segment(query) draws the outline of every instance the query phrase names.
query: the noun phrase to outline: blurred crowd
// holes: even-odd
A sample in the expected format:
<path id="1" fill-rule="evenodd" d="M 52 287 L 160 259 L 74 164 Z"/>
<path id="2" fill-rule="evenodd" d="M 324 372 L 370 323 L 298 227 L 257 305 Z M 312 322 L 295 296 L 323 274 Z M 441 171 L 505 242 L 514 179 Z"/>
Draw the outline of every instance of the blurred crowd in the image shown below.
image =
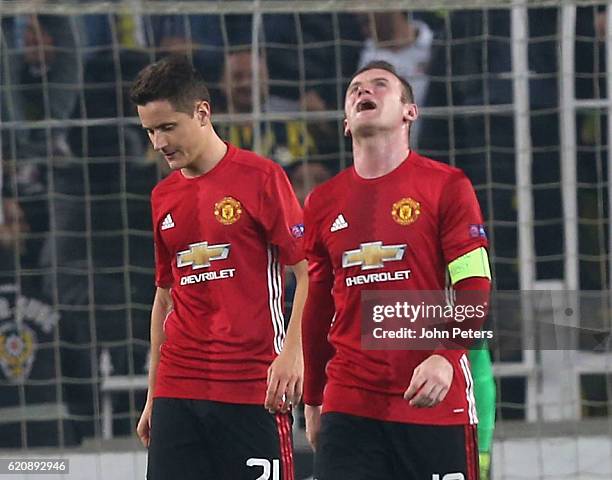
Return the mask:
<path id="1" fill-rule="evenodd" d="M 412 130 L 412 145 L 421 153 L 463 168 L 476 187 L 487 223 L 497 289 L 517 289 L 520 265 L 517 260 L 517 206 L 510 11 L 500 10 L 414 12 L 263 14 L 254 28 L 251 14 L 136 15 L 128 10 L 117 14 L 0 16 L 0 119 L 4 185 L 0 231 L 0 412 L 14 412 L 13 416 L 0 414 L 0 447 L 45 444 L 74 444 L 100 432 L 94 418 L 99 409 L 100 352 L 109 351 L 114 375 L 132 375 L 145 373 L 150 302 L 153 294 L 153 258 L 148 193 L 165 172 L 136 121 L 127 94 L 131 80 L 144 65 L 169 53 L 189 56 L 211 86 L 213 115 L 223 114 L 217 126 L 224 138 L 238 146 L 257 150 L 284 166 L 301 200 L 312 188 L 347 166 L 349 143 L 343 134 L 341 114 L 347 80 L 359 67 L 376 58 L 390 62 L 414 87 L 415 99 L 424 114 Z M 533 166 L 536 266 L 539 279 L 563 278 L 563 234 L 559 124 L 559 8 L 529 9 L 529 96 Z M 577 115 L 579 200 L 580 218 L 595 220 L 581 223 L 581 288 L 605 289 L 606 279 L 597 256 L 604 256 L 607 242 L 601 242 L 601 186 L 607 177 L 605 158 L 605 114 L 593 109 Z M 576 98 L 605 98 L 605 9 L 596 7 L 578 8 L 576 28 Z M 116 396 L 115 432 L 128 434 L 143 399 L 136 392 Z M 500 109 L 473 108 L 466 114 L 431 107 L 508 106 Z M 272 121 L 248 115 L 253 112 L 279 115 Z M 315 120 L 292 112 L 322 112 Z"/>

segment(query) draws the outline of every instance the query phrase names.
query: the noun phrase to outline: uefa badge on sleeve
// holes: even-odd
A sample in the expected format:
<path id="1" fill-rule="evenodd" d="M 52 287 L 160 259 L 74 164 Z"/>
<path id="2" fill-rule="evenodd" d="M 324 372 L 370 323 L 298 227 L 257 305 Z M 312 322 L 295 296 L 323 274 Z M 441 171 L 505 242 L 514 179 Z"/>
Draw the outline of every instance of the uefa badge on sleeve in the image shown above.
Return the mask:
<path id="1" fill-rule="evenodd" d="M 472 238 L 481 238 L 485 239 L 487 238 L 485 228 L 483 224 L 470 224 L 468 229 L 469 231 L 469 237 Z"/>
<path id="2" fill-rule="evenodd" d="M 291 233 L 294 238 L 298 239 L 303 237 L 304 235 L 304 224 L 296 224 L 291 227 Z"/>

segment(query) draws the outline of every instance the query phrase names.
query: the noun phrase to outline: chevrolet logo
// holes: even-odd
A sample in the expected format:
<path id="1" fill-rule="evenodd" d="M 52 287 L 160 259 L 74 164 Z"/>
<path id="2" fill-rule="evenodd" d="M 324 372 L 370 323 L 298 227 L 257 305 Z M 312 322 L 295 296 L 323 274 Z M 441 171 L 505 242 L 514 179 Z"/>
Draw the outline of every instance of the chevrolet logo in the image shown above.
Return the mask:
<path id="1" fill-rule="evenodd" d="M 227 259 L 229 255 L 230 248 L 230 244 L 208 245 L 208 242 L 200 242 L 198 243 L 190 244 L 189 249 L 177 253 L 177 267 L 183 267 L 191 265 L 194 270 L 211 266 L 211 261 Z"/>
<path id="2" fill-rule="evenodd" d="M 382 241 L 366 243 L 361 244 L 359 249 L 343 252 L 342 263 L 343 268 L 357 266 L 361 266 L 361 270 L 366 270 L 384 267 L 384 262 L 391 261 L 395 261 L 403 259 L 406 248 L 406 245 L 394 245 L 384 246 Z"/>

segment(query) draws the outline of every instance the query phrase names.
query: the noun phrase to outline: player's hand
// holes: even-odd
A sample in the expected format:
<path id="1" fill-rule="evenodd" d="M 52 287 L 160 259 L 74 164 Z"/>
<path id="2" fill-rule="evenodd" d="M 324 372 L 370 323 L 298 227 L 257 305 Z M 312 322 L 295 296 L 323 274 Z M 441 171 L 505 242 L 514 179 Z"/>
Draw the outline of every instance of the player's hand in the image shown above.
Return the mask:
<path id="1" fill-rule="evenodd" d="M 268 370 L 267 381 L 267 390 L 264 405 L 272 414 L 278 412 L 287 413 L 292 405 L 297 405 L 300 401 L 302 393 L 303 381 L 303 358 L 301 348 L 290 349 L 285 346 L 282 351 L 272 363 Z"/>
<path id="2" fill-rule="evenodd" d="M 314 451 L 316 451 L 317 441 L 320 428 L 321 414 L 321 406 L 304 405 L 304 412 L 306 427 L 306 436 L 309 443 Z"/>
<path id="3" fill-rule="evenodd" d="M 144 407 L 136 429 L 138 437 L 145 448 L 149 448 L 150 438 L 151 422 L 152 406 L 152 402 L 147 402 Z"/>
<path id="4" fill-rule="evenodd" d="M 453 377 L 453 368 L 450 362 L 442 356 L 434 354 L 426 359 L 415 368 L 410 384 L 404 394 L 404 399 L 409 401 L 410 405 L 414 407 L 434 407 L 444 400 L 450 388 Z"/>

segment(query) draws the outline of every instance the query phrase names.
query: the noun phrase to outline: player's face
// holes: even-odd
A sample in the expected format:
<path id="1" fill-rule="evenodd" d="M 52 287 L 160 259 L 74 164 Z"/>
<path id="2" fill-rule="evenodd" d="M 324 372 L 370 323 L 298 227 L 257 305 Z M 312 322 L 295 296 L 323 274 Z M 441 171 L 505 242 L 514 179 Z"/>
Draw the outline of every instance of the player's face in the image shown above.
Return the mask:
<path id="1" fill-rule="evenodd" d="M 353 78 L 347 90 L 345 101 L 346 130 L 353 136 L 370 136 L 381 131 L 397 129 L 416 119 L 417 113 L 416 105 L 402 102 L 403 87 L 399 79 L 391 73 L 382 69 L 372 69 L 365 71 Z"/>
<path id="2" fill-rule="evenodd" d="M 188 168 L 201 156 L 204 149 L 205 138 L 201 128 L 202 120 L 197 112 L 191 116 L 183 112 L 176 111 L 170 102 L 166 100 L 158 100 L 150 102 L 143 106 L 138 106 L 138 113 L 143 127 L 146 131 L 155 150 L 161 152 L 172 170 Z M 202 102 L 207 109 L 209 108 L 207 102 Z"/>

